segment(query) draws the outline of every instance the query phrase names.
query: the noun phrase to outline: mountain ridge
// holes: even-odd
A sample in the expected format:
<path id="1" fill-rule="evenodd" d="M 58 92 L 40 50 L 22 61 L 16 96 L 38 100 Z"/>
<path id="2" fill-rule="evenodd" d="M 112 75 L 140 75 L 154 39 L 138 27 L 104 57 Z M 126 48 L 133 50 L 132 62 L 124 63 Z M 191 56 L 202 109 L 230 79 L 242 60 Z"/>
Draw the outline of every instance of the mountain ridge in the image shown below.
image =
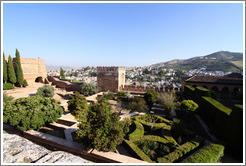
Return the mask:
<path id="1" fill-rule="evenodd" d="M 170 61 L 158 63 L 151 65 L 152 66 L 161 66 L 164 68 L 172 68 L 178 70 L 178 69 L 183 70 L 189 70 L 194 69 L 205 68 L 209 71 L 242 71 L 243 64 L 242 66 L 243 58 L 243 53 L 236 52 L 222 51 L 217 51 L 219 52 L 212 53 L 208 55 L 202 56 L 198 56 L 187 59 L 175 59 Z"/>

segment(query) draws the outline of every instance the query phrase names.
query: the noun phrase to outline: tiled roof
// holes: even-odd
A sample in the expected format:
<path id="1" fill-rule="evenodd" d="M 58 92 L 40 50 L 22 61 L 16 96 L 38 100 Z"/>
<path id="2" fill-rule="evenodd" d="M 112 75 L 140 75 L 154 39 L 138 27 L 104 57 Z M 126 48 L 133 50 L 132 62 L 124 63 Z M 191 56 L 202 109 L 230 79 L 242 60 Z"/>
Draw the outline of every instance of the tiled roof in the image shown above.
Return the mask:
<path id="1" fill-rule="evenodd" d="M 243 78 L 234 78 L 227 76 L 215 76 L 199 75 L 195 75 L 191 77 L 184 81 L 189 82 L 198 82 L 211 83 L 226 84 L 230 84 L 243 85 Z"/>

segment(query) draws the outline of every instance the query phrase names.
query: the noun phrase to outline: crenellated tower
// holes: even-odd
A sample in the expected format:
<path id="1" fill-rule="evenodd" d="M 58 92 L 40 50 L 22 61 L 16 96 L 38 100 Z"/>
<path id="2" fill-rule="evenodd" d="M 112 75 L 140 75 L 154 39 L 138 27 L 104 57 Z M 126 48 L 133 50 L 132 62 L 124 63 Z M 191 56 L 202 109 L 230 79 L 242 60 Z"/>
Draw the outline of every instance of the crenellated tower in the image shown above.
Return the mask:
<path id="1" fill-rule="evenodd" d="M 105 92 L 109 90 L 110 91 L 116 92 L 120 90 L 122 84 L 124 87 L 125 81 L 125 72 L 126 68 L 125 67 L 113 66 L 108 67 L 104 66 L 98 66 L 97 69 L 97 84 L 99 91 L 101 91 Z"/>

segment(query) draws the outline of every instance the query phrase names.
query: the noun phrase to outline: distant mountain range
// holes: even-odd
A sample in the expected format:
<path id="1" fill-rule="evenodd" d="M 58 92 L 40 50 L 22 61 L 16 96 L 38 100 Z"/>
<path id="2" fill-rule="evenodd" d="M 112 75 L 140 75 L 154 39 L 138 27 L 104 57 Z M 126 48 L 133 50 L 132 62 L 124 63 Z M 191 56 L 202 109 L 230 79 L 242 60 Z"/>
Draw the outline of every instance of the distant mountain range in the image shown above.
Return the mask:
<path id="1" fill-rule="evenodd" d="M 152 66 L 161 66 L 168 69 L 168 68 L 184 70 L 189 70 L 193 69 L 206 68 L 207 71 L 225 71 L 223 72 L 230 71 L 242 71 L 243 69 L 243 53 L 237 53 L 226 51 L 220 51 L 208 55 L 190 58 L 185 60 L 177 59 L 166 62 L 159 63 L 151 65 Z"/>
<path id="2" fill-rule="evenodd" d="M 60 67 L 61 67 L 65 70 L 76 69 L 82 69 L 78 67 L 64 66 L 57 66 L 50 65 L 46 65 L 46 70 L 60 70 Z"/>

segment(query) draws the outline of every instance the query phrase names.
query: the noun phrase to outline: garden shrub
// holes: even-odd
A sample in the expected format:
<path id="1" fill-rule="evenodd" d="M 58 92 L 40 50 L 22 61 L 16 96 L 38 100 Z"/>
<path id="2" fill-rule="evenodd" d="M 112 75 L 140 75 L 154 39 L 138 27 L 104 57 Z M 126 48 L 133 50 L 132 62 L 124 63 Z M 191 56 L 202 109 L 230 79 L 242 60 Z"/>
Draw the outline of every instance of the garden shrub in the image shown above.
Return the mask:
<path id="1" fill-rule="evenodd" d="M 144 128 L 140 122 L 136 121 L 133 122 L 135 126 L 136 126 L 135 131 L 134 131 L 130 134 L 129 135 L 129 140 L 133 140 L 132 141 L 136 140 L 140 138 L 144 135 Z"/>
<path id="2" fill-rule="evenodd" d="M 209 145 L 202 149 L 197 153 L 191 156 L 184 160 L 184 163 L 215 163 L 219 161 L 220 159 L 224 154 L 224 147 L 223 145 L 214 143 L 210 143 Z"/>
<path id="3" fill-rule="evenodd" d="M 45 85 L 39 88 L 38 89 L 36 95 L 39 95 L 45 97 L 53 97 L 54 95 L 54 88 L 53 87 L 48 85 Z"/>
<path id="4" fill-rule="evenodd" d="M 114 100 L 115 98 L 115 96 L 113 92 L 109 91 L 105 93 L 104 92 L 103 98 L 107 99 L 108 100 Z"/>
<path id="5" fill-rule="evenodd" d="M 157 159 L 158 162 L 161 163 L 170 163 L 174 162 L 186 154 L 198 147 L 204 140 L 202 137 L 199 137 L 195 138 L 191 141 L 190 142 L 186 142 L 186 143 L 176 148 L 176 150 L 163 157 Z"/>
<path id="6" fill-rule="evenodd" d="M 5 93 L 3 93 L 3 108 L 4 108 L 6 104 L 7 104 L 13 100 L 13 97 L 11 96 L 9 96 Z"/>
<path id="7" fill-rule="evenodd" d="M 10 83 L 3 83 L 3 90 L 7 90 L 14 89 L 14 85 Z"/>
<path id="8" fill-rule="evenodd" d="M 151 160 L 140 148 L 131 141 L 125 140 L 124 141 L 132 153 L 134 153 L 134 155 L 143 160 L 150 163 L 151 163 L 155 162 Z"/>
<path id="9" fill-rule="evenodd" d="M 152 107 L 155 102 L 159 99 L 159 93 L 157 92 L 153 89 L 149 89 L 144 95 L 144 99 L 149 107 L 150 109 Z"/>
<path id="10" fill-rule="evenodd" d="M 125 97 L 126 96 L 126 92 L 120 91 L 118 91 L 117 94 L 118 97 Z"/>
<path id="11" fill-rule="evenodd" d="M 45 125 L 46 122 L 50 122 L 57 121 L 60 116 L 62 115 L 63 111 L 63 110 L 60 106 L 60 102 L 55 100 L 55 99 L 39 96 L 31 96 L 33 97 L 21 98 L 17 99 L 6 105 L 3 110 L 3 119 L 4 123 L 8 123 L 13 126 L 15 126 L 20 130 L 24 131 L 32 129 L 36 129 L 40 127 Z"/>
<path id="12" fill-rule="evenodd" d="M 72 114 L 76 116 L 80 113 L 86 113 L 88 108 L 87 101 L 85 98 L 86 97 L 81 96 L 78 92 L 75 92 L 75 95 L 69 98 L 69 101 L 67 102 L 68 104 L 68 109 L 71 113 Z"/>
<path id="13" fill-rule="evenodd" d="M 107 100 L 103 100 L 95 104 L 89 106 L 88 112 L 85 120 L 81 119 L 80 121 L 84 121 L 83 123 L 79 123 L 79 126 L 77 126 L 81 129 L 77 131 L 78 137 L 82 138 L 86 138 L 87 142 L 86 146 L 90 148 L 94 148 L 98 150 L 110 151 L 114 151 L 116 150 L 116 146 L 122 142 L 123 141 L 124 133 L 124 125 L 119 121 L 120 117 L 115 113 L 113 113 L 111 109 L 112 109 Z"/>
<path id="14" fill-rule="evenodd" d="M 92 95 L 97 93 L 98 91 L 98 90 L 94 84 L 90 83 L 86 84 L 86 83 L 82 85 L 81 88 L 80 93 L 86 96 Z"/>
<path id="15" fill-rule="evenodd" d="M 133 113 L 135 111 L 141 112 L 146 111 L 148 110 L 148 106 L 146 104 L 145 100 L 143 98 L 139 97 L 135 97 L 131 103 L 130 102 L 129 107 Z"/>
<path id="16" fill-rule="evenodd" d="M 125 134 L 129 132 L 129 127 L 132 123 L 132 122 L 131 118 L 126 118 L 123 120 L 119 122 L 121 123 L 123 127 L 123 131 Z"/>
<path id="17" fill-rule="evenodd" d="M 175 103 L 176 98 L 175 93 L 171 92 L 172 93 L 165 92 L 163 93 L 161 93 L 159 98 L 160 102 L 163 106 L 165 110 L 165 112 L 166 110 L 169 116 L 176 107 L 176 101 Z"/>
<path id="18" fill-rule="evenodd" d="M 184 111 L 191 113 L 189 112 L 193 112 L 198 108 L 198 104 L 196 103 L 192 100 L 183 100 L 181 103 L 181 110 Z"/>

